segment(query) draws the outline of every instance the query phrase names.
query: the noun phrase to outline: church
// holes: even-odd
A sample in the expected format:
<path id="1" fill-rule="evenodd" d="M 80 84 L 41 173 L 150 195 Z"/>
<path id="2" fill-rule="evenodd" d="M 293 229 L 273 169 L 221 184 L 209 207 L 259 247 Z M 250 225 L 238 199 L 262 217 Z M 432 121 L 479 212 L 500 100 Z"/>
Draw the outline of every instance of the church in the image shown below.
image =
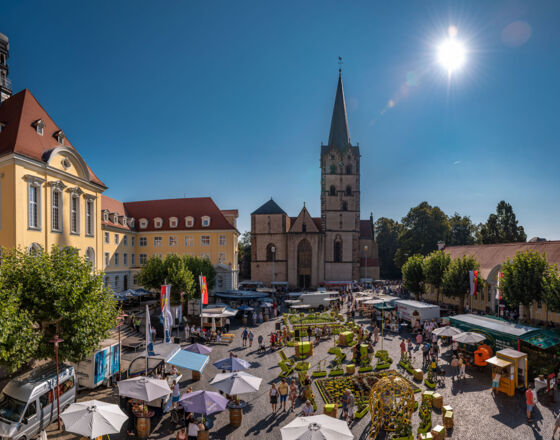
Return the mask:
<path id="1" fill-rule="evenodd" d="M 378 253 L 374 235 L 373 214 L 366 220 L 360 220 L 360 147 L 352 144 L 350 139 L 342 78 L 340 69 L 328 143 L 320 147 L 321 187 L 321 217 L 312 217 L 304 204 L 297 217 L 290 217 L 272 198 L 257 209 L 251 215 L 251 279 L 269 285 L 287 284 L 290 288 L 310 289 L 322 286 L 345 286 L 353 282 L 365 282 L 379 278 Z"/>

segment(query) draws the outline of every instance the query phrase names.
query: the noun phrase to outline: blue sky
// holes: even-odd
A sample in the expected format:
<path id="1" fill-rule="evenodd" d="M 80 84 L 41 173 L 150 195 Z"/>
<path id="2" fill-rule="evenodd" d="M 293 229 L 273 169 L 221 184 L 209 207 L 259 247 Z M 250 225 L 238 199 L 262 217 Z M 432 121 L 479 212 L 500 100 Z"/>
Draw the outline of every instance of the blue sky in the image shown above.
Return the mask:
<path id="1" fill-rule="evenodd" d="M 474 222 L 484 221 L 502 198 L 511 203 L 528 235 L 560 240 L 558 117 L 560 110 L 560 34 L 557 23 L 560 7 L 557 1 L 283 1 L 118 1 L 72 2 L 55 0 L 47 2 L 13 1 L 2 4 L 0 31 L 11 38 L 10 75 L 16 91 L 29 87 L 108 188 L 107 195 L 127 201 L 188 196 L 211 196 L 222 209 L 239 208 L 239 230 L 250 228 L 250 213 L 272 196 L 290 215 L 296 215 L 305 201 L 313 216 L 320 213 L 320 181 L 319 154 L 321 142 L 327 142 L 337 77 L 337 56 L 342 56 L 351 140 L 361 145 L 362 216 L 400 218 L 423 199 L 451 214 L 470 215 Z M 468 47 L 467 64 L 450 78 L 436 61 L 436 51 L 451 24 L 458 28 L 458 38 Z"/>

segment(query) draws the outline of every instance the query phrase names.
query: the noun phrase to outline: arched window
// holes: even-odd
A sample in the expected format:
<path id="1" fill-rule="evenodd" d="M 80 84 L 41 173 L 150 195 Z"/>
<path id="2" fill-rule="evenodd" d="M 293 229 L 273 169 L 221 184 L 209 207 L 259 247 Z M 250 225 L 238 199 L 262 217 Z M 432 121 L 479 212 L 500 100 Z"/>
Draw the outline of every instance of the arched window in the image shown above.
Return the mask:
<path id="1" fill-rule="evenodd" d="M 88 247 L 86 251 L 86 258 L 92 267 L 93 269 L 95 266 L 95 252 L 93 248 L 92 247 Z"/>
<path id="2" fill-rule="evenodd" d="M 348 205 L 346 201 L 342 201 L 342 205 L 341 207 L 342 211 L 347 211 L 348 209 Z"/>
<path id="3" fill-rule="evenodd" d="M 266 260 L 269 261 L 275 261 L 275 255 L 277 250 L 276 246 L 272 243 L 271 243 L 267 245 L 266 252 Z"/>
<path id="4" fill-rule="evenodd" d="M 335 196 L 336 194 L 336 189 L 334 185 L 331 185 L 329 191 L 329 195 L 331 196 Z"/>
<path id="5" fill-rule="evenodd" d="M 346 194 L 347 196 L 351 196 L 352 194 L 352 188 L 349 184 L 346 188 Z"/>
<path id="6" fill-rule="evenodd" d="M 337 235 L 334 242 L 333 254 L 334 258 L 334 262 L 342 262 L 342 242 L 341 237 Z"/>
<path id="7" fill-rule="evenodd" d="M 28 253 L 33 256 L 35 256 L 39 255 L 42 251 L 42 246 L 37 243 L 32 243 L 28 248 Z"/>
<path id="8" fill-rule="evenodd" d="M 352 175 L 352 165 L 347 165 L 346 168 L 346 174 L 350 175 L 351 173 Z"/>

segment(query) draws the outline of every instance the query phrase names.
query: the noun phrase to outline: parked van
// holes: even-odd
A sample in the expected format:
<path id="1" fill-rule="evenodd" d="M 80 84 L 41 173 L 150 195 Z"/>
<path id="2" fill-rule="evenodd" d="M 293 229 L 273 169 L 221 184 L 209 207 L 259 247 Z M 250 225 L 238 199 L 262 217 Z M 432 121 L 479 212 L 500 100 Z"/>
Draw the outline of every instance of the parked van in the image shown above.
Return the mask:
<path id="1" fill-rule="evenodd" d="M 56 365 L 48 364 L 10 381 L 5 387 L 0 395 L 0 439 L 24 440 L 32 439 L 42 430 L 46 429 L 51 423 L 57 419 L 57 397 L 60 390 L 60 409 L 62 413 L 68 406 L 76 401 L 76 380 L 74 368 L 68 365 L 59 366 L 59 388 L 57 391 Z"/>

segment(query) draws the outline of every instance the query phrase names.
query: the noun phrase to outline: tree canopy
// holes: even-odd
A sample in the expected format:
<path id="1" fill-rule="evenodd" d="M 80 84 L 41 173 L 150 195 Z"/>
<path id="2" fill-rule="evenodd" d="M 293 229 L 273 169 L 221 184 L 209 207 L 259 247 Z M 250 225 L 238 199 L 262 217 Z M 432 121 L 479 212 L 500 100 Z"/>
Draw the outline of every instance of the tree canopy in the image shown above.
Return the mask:
<path id="1" fill-rule="evenodd" d="M 33 359 L 47 359 L 53 357 L 53 344 L 49 342 L 56 333 L 65 341 L 59 345 L 59 356 L 61 360 L 80 361 L 96 349 L 100 341 L 107 337 L 109 330 L 115 326 L 118 313 L 118 306 L 110 291 L 104 288 L 102 275 L 93 271 L 89 262 L 84 258 L 79 256 L 76 250 L 53 247 L 50 253 L 44 252 L 32 255 L 17 249 L 5 250 L 0 270 L 0 362 L 12 372 Z"/>
<path id="2" fill-rule="evenodd" d="M 460 310 L 463 310 L 465 299 L 470 293 L 470 281 L 469 272 L 473 270 L 479 270 L 480 266 L 476 259 L 470 256 L 463 256 L 463 257 L 452 259 L 447 269 L 444 274 L 442 282 L 442 293 L 446 296 L 459 298 L 460 302 L 459 304 Z M 477 291 L 481 293 L 483 285 L 482 277 L 479 277 L 478 287 Z"/>
<path id="3" fill-rule="evenodd" d="M 240 279 L 251 279 L 251 234 L 248 230 L 240 236 L 238 244 L 238 253 L 239 275 Z"/>
<path id="4" fill-rule="evenodd" d="M 402 226 L 399 222 L 389 218 L 381 217 L 375 223 L 375 236 L 378 247 L 378 253 L 380 269 L 380 277 L 383 279 L 401 279 L 401 272 L 395 263 L 394 259 L 398 246 L 398 236 L 402 229 Z"/>
<path id="5" fill-rule="evenodd" d="M 404 287 L 415 295 L 418 300 L 424 291 L 424 287 L 425 281 L 423 269 L 423 256 L 417 254 L 408 258 L 408 260 L 402 265 L 403 285 Z"/>
<path id="6" fill-rule="evenodd" d="M 449 217 L 449 224 L 450 228 L 448 237 L 445 244 L 452 246 L 457 245 L 471 245 L 475 243 L 476 237 L 476 227 L 468 216 L 462 216 L 456 212 L 453 216 Z"/>
<path id="7" fill-rule="evenodd" d="M 451 261 L 450 256 L 444 252 L 440 251 L 434 251 L 424 258 L 423 263 L 423 272 L 425 280 L 425 283 L 430 285 L 437 290 L 437 301 L 439 304 L 439 297 L 440 289 L 443 283 L 443 279 L 445 272 L 448 268 Z"/>
<path id="8" fill-rule="evenodd" d="M 199 278 L 201 274 L 206 277 L 208 290 L 214 289 L 215 284 L 216 272 L 209 259 L 190 256 L 187 255 L 182 257 L 186 266 L 194 276 L 194 283 L 192 295 L 189 295 L 189 298 L 199 298 L 201 293 L 200 289 Z"/>
<path id="9" fill-rule="evenodd" d="M 518 226 L 518 221 L 511 205 L 504 201 L 500 201 L 497 206 L 496 210 L 496 214 L 490 214 L 486 223 L 481 225 L 480 232 L 480 236 L 483 244 L 507 243 L 512 242 L 525 242 L 527 237 L 522 226 Z"/>

